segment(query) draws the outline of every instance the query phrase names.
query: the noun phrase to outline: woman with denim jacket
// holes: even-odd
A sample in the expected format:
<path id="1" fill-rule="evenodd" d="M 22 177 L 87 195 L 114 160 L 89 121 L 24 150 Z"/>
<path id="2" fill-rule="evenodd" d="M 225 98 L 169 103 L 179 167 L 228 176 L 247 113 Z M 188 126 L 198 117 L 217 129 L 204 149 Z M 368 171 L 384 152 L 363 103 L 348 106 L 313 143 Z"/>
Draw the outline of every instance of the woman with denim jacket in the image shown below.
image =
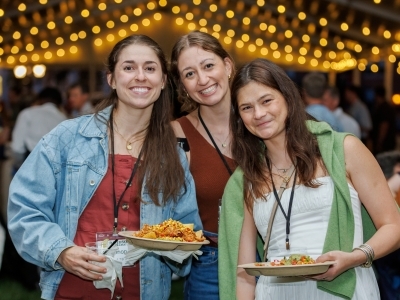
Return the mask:
<path id="1" fill-rule="evenodd" d="M 194 223 L 195 229 L 201 229 L 194 189 L 194 183 L 189 171 L 185 154 L 176 144 L 176 138 L 170 123 L 172 101 L 165 57 L 158 44 L 145 35 L 132 35 L 122 40 L 115 45 L 108 58 L 107 71 L 107 81 L 113 90 L 109 98 L 99 103 L 96 113 L 63 122 L 48 134 L 44 136 L 14 177 L 10 187 L 8 218 L 9 230 L 16 248 L 24 259 L 42 268 L 40 285 L 43 299 L 110 299 L 110 291 L 106 289 L 96 289 L 91 281 L 100 280 L 107 269 L 87 261 L 104 262 L 104 257 L 88 253 L 84 247 L 85 242 L 95 241 L 97 234 L 108 231 L 137 230 L 145 224 L 156 224 L 170 218 L 186 223 Z M 119 299 L 169 299 L 172 272 L 184 276 L 190 271 L 191 258 L 179 264 L 153 253 L 149 253 L 133 266 L 123 267 L 124 289 L 117 283 L 113 296 Z"/>
<path id="2" fill-rule="evenodd" d="M 178 98 L 182 103 L 182 110 L 189 114 L 180 118 L 173 123 L 177 136 L 181 138 L 184 143 L 196 187 L 196 196 L 205 235 L 211 244 L 201 247 L 203 253 L 199 260 L 193 261 L 190 274 L 185 278 L 184 295 L 185 300 L 192 300 L 203 299 L 205 292 L 209 300 L 219 300 L 218 277 L 218 228 L 220 203 L 225 185 L 236 166 L 235 162 L 232 158 L 230 143 L 232 138 L 229 126 L 229 119 L 231 108 L 231 99 L 229 85 L 229 79 L 234 73 L 234 62 L 230 55 L 212 35 L 198 31 L 194 31 L 178 39 L 173 48 L 171 59 L 171 71 L 178 89 Z"/>

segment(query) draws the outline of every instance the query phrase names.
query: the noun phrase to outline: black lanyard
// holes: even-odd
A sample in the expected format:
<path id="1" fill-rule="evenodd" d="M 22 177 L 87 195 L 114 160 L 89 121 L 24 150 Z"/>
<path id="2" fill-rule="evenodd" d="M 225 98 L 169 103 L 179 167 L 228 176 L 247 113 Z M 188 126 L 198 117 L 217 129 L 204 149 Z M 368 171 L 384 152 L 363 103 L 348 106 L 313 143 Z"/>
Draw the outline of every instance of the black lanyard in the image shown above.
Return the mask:
<path id="1" fill-rule="evenodd" d="M 111 146 L 112 166 L 113 188 L 113 192 L 114 214 L 114 220 L 113 233 L 117 233 L 118 218 L 119 208 L 120 203 L 122 200 L 124 195 L 127 190 L 131 185 L 136 172 L 137 172 L 138 166 L 140 165 L 140 161 L 142 153 L 142 150 L 141 150 L 132 170 L 132 172 L 129 179 L 126 184 L 126 186 L 120 197 L 118 201 L 117 201 L 116 197 L 115 188 L 115 181 L 114 177 L 115 171 L 114 139 L 113 120 L 113 113 L 111 113 L 110 118 L 110 124 L 111 142 Z"/>
<path id="2" fill-rule="evenodd" d="M 223 155 L 215 142 L 212 136 L 202 118 L 200 112 L 200 106 L 198 109 L 198 117 L 201 123 L 209 137 L 218 153 L 226 168 L 230 175 L 234 174 L 233 173 Z"/>
<path id="3" fill-rule="evenodd" d="M 288 210 L 288 213 L 286 214 L 281 203 L 280 199 L 274 184 L 271 172 L 271 177 L 273 189 L 274 194 L 280 208 L 286 220 L 286 249 L 290 249 L 289 237 L 290 231 L 290 222 L 291 212 L 294 195 L 295 186 L 296 182 L 297 174 L 297 168 L 294 175 L 294 179 L 291 193 L 290 198 Z"/>

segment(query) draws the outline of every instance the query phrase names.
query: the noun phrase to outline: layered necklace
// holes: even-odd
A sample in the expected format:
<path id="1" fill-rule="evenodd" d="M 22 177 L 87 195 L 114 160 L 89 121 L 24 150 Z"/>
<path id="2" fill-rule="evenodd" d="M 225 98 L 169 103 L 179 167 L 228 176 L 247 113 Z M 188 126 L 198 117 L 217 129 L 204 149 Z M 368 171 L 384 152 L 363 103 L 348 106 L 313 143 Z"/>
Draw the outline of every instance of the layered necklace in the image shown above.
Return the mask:
<path id="1" fill-rule="evenodd" d="M 286 238 L 285 242 L 286 248 L 288 251 L 290 248 L 289 236 L 290 232 L 290 222 L 292 206 L 294 197 L 295 187 L 297 176 L 297 171 L 296 166 L 292 163 L 290 167 L 286 168 L 278 168 L 273 164 L 271 160 L 270 161 L 272 164 L 278 171 L 282 171 L 283 175 L 272 173 L 270 166 L 267 161 L 267 165 L 269 169 L 271 177 L 271 182 L 275 198 L 284 217 L 286 221 Z M 288 170 L 292 170 L 292 168 L 295 168 L 293 183 L 289 201 L 288 211 L 286 213 L 283 207 L 275 186 L 272 175 L 274 174 L 282 178 L 286 185 L 290 180 L 293 173 L 294 172 L 289 172 L 287 173 Z"/>
<path id="2" fill-rule="evenodd" d="M 271 159 L 270 161 L 271 163 L 275 168 L 278 172 L 283 172 L 281 173 L 286 174 L 289 169 L 291 169 L 292 165 L 293 167 L 293 163 L 287 168 L 278 168 L 272 161 Z"/>

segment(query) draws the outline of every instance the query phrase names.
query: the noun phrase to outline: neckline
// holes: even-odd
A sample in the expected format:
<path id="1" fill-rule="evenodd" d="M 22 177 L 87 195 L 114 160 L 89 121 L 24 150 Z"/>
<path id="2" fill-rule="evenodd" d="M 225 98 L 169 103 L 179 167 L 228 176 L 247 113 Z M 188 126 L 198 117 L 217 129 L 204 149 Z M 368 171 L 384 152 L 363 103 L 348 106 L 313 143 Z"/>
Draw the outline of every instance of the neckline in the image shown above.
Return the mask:
<path id="1" fill-rule="evenodd" d="M 333 180 L 330 175 L 325 175 L 327 176 L 323 176 L 315 178 L 315 180 L 328 180 L 334 184 L 333 181 Z M 347 180 L 346 182 L 350 189 L 356 192 L 357 192 L 353 185 L 351 185 Z M 283 193 L 284 193 L 288 190 L 290 190 L 292 189 L 292 185 L 286 188 Z M 294 187 L 303 186 L 305 186 L 302 184 L 295 184 Z M 269 192 L 264 195 L 268 195 L 272 193 L 273 192 Z"/>
<path id="2" fill-rule="evenodd" d="M 216 153 L 217 151 L 217 150 L 213 145 L 209 143 L 207 139 L 202 135 L 200 133 L 192 123 L 187 117 L 188 116 L 183 116 L 182 119 L 184 118 L 188 122 L 195 133 L 196 135 L 200 136 L 203 142 L 207 144 L 210 148 L 211 149 L 213 149 Z M 232 162 L 234 161 L 233 158 L 229 157 L 224 154 L 222 154 L 224 157 L 232 161 Z"/>

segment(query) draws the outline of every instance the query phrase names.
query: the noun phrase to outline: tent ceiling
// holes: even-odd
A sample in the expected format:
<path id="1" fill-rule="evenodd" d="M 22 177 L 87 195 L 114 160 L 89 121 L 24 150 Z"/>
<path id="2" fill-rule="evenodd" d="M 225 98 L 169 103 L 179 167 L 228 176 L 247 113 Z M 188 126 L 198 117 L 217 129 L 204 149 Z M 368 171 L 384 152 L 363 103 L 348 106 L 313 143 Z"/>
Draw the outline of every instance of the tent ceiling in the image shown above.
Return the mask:
<path id="1" fill-rule="evenodd" d="M 146 1 L 110 0 L 27 0 L 23 1 L 3 0 L 0 9 L 0 67 L 13 67 L 20 64 L 31 65 L 35 64 L 74 65 L 102 64 L 111 48 L 116 41 L 129 34 L 136 33 L 146 34 L 158 41 L 168 55 L 175 40 L 181 35 L 195 29 L 205 30 L 217 36 L 226 49 L 230 51 L 238 64 L 262 56 L 274 61 L 285 67 L 308 70 L 313 69 L 341 71 L 357 67 L 362 70 L 366 65 L 383 60 L 388 60 L 394 63 L 400 54 L 400 0 L 249 0 L 231 1 L 195 0 L 191 1 L 177 0 Z"/>

